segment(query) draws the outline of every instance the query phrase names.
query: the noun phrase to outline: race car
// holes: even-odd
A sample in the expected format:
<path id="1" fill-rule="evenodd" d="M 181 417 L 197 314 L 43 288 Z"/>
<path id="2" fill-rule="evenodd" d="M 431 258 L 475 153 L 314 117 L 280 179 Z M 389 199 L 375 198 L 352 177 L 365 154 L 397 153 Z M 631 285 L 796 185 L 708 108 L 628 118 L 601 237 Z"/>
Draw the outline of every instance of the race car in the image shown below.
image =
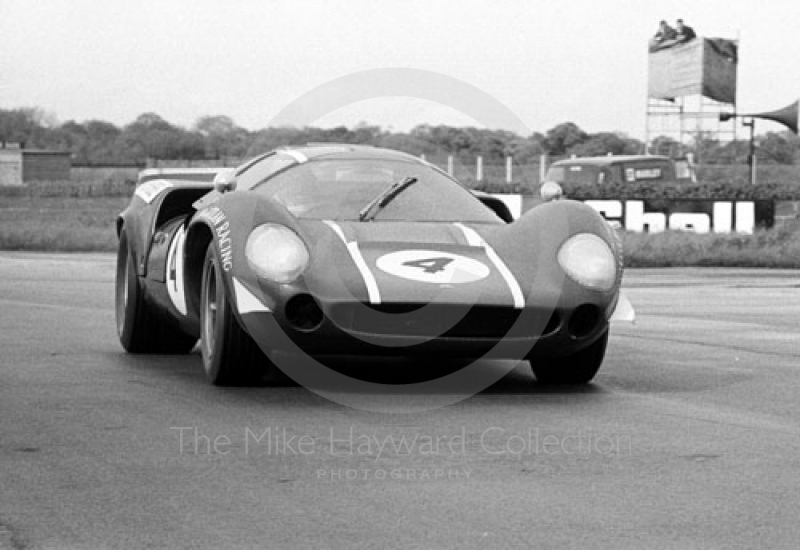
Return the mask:
<path id="1" fill-rule="evenodd" d="M 332 355 L 484 357 L 528 359 L 539 383 L 585 384 L 592 380 L 605 358 L 611 315 L 630 316 L 633 312 L 620 290 L 623 267 L 621 246 L 614 229 L 591 207 L 561 198 L 559 185 L 549 182 L 542 187 L 543 202 L 515 220 L 500 197 L 471 191 L 435 165 L 406 153 L 364 145 L 313 144 L 279 148 L 235 168 L 144 171 L 130 203 L 117 219 L 116 321 L 120 342 L 129 353 L 189 353 L 199 341 L 206 378 L 214 385 L 250 385 L 276 367 L 276 352 L 315 357 Z"/>

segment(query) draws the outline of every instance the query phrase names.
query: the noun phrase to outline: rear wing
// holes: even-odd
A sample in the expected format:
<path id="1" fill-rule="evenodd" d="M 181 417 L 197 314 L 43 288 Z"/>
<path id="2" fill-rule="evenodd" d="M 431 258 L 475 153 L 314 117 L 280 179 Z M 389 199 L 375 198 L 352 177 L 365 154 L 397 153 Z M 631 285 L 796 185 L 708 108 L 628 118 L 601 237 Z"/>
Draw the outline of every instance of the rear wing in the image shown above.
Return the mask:
<path id="1" fill-rule="evenodd" d="M 138 176 L 137 186 L 149 181 L 161 179 L 176 182 L 206 183 L 211 184 L 219 172 L 225 168 L 221 167 L 206 167 L 204 168 L 151 168 L 141 171 Z"/>

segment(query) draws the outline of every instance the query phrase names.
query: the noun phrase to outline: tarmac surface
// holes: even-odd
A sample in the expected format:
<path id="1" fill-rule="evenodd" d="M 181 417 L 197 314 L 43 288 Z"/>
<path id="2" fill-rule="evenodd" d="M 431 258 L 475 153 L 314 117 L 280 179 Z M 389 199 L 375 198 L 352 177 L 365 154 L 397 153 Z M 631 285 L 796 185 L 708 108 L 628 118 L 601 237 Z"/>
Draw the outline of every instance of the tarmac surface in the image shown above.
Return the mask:
<path id="1" fill-rule="evenodd" d="M 539 388 L 524 361 L 487 390 L 455 404 L 418 414 L 380 414 L 343 406 L 288 381 L 273 387 L 221 389 L 206 385 L 197 351 L 187 356 L 131 356 L 121 351 L 114 327 L 114 259 L 112 255 L 0 254 L 0 549 L 51 548 L 761 548 L 797 548 L 800 537 L 800 271 L 704 269 L 630 270 L 623 285 L 638 314 L 637 323 L 614 325 L 605 364 L 591 387 Z M 426 368 L 426 364 L 379 360 L 362 361 L 363 368 Z M 485 361 L 486 369 L 503 369 L 508 363 Z"/>

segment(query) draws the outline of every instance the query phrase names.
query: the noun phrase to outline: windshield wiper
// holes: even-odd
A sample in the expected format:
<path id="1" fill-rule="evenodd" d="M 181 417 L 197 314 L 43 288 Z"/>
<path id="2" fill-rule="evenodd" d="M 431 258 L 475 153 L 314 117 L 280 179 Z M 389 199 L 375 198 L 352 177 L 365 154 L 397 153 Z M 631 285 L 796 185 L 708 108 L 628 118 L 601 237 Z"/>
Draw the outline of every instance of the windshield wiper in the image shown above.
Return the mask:
<path id="1" fill-rule="evenodd" d="M 401 193 L 410 186 L 417 182 L 418 178 L 410 176 L 394 183 L 383 191 L 377 196 L 359 212 L 359 221 L 370 221 L 385 207 Z"/>

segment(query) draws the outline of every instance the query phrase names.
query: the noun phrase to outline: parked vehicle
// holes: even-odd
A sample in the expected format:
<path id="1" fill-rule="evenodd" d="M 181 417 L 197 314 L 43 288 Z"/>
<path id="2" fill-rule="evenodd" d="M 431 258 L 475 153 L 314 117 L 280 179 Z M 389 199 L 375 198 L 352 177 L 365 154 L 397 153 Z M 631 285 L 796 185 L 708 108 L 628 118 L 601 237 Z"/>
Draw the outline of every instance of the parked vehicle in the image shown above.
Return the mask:
<path id="1" fill-rule="evenodd" d="M 618 156 L 608 156 L 573 158 L 555 162 L 548 170 L 544 181 L 551 181 L 561 184 L 610 184 L 614 183 L 619 184 L 642 182 L 676 183 L 694 183 L 696 179 L 691 163 L 687 159 L 675 160 L 665 156 L 651 155 L 623 155 Z"/>

